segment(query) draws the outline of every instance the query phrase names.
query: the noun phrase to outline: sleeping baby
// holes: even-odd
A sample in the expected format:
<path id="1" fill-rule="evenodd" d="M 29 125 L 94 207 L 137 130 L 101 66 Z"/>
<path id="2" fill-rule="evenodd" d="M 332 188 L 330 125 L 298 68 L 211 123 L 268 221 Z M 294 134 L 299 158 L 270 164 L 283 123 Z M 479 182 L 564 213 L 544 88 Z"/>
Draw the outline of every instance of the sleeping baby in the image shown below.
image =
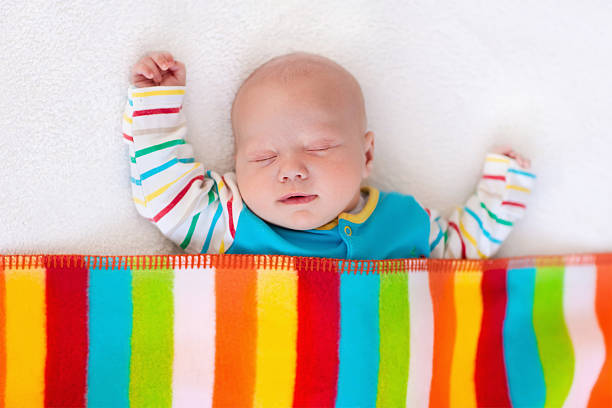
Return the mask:
<path id="1" fill-rule="evenodd" d="M 363 95 L 359 84 L 347 70 L 330 59 L 314 54 L 298 52 L 273 58 L 253 71 L 237 90 L 231 109 L 235 170 L 221 175 L 207 168 L 195 159 L 192 146 L 186 142 L 187 128 L 183 107 L 186 78 L 185 65 L 164 51 L 148 53 L 133 66 L 123 122 L 123 138 L 129 147 L 133 200 L 139 213 L 157 226 L 161 232 L 188 253 L 275 254 L 349 259 L 434 258 L 489 258 L 496 252 L 515 224 L 524 214 L 535 176 L 527 171 L 531 163 L 506 146 L 494 148 L 486 156 L 481 177 L 474 192 L 462 207 L 456 207 L 448 219 L 423 206 L 411 195 L 382 191 L 362 183 L 372 170 L 374 154 L 374 133 L 368 129 Z"/>

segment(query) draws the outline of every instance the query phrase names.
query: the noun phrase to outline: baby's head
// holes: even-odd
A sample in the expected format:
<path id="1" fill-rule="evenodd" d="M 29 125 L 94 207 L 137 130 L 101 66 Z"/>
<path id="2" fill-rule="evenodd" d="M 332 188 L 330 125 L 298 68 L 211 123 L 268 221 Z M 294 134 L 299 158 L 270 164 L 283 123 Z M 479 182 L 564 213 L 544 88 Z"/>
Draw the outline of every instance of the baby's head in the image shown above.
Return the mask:
<path id="1" fill-rule="evenodd" d="M 367 125 L 364 100 L 359 84 L 349 72 L 335 62 L 317 55 L 305 53 L 293 53 L 272 59 L 255 70 L 242 84 L 235 97 L 231 115 L 235 144 L 235 168 L 238 187 L 245 203 L 255 214 L 269 222 L 289 229 L 302 230 L 317 228 L 333 220 L 342 212 L 351 210 L 358 204 L 361 182 L 371 172 L 374 144 L 374 133 L 365 131 Z M 294 198 L 286 198 L 295 194 L 299 195 Z"/>

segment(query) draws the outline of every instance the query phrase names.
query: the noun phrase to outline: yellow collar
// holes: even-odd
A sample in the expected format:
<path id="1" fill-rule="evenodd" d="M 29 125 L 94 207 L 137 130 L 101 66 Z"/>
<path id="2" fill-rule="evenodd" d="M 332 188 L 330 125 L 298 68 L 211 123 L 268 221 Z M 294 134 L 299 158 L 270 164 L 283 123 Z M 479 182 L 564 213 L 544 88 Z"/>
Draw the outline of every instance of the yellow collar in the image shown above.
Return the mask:
<path id="1" fill-rule="evenodd" d="M 360 224 L 366 221 L 372 213 L 376 206 L 378 201 L 379 196 L 379 192 L 375 187 L 365 186 L 361 187 L 360 191 L 367 192 L 369 193 L 368 200 L 363 208 L 360 212 L 356 214 L 352 214 L 345 212 L 340 213 L 337 218 L 322 226 L 315 229 L 317 230 L 328 230 L 332 229 L 338 225 L 338 219 L 344 219 L 352 223 Z"/>

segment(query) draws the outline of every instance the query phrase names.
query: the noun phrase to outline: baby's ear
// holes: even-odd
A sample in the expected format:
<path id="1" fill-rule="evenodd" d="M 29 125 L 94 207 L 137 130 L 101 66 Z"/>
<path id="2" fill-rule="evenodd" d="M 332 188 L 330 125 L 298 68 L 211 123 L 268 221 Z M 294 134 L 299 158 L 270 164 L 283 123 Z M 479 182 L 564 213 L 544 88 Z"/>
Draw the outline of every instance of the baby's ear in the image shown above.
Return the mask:
<path id="1" fill-rule="evenodd" d="M 369 131 L 364 135 L 365 151 L 365 164 L 363 178 L 368 177 L 372 169 L 373 164 L 374 150 L 374 132 Z"/>

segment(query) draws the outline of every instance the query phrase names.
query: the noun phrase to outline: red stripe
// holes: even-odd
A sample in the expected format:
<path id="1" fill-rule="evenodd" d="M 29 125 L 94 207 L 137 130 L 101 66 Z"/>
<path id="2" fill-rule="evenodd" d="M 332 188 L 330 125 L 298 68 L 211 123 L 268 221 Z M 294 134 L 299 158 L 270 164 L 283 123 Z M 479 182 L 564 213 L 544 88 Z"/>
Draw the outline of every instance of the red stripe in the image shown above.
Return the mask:
<path id="1" fill-rule="evenodd" d="M 450 221 L 449 222 L 449 226 L 455 229 L 455 230 L 459 236 L 461 242 L 462 248 L 462 259 L 466 259 L 466 250 L 464 242 L 461 234 L 457 226 L 454 222 Z"/>
<path id="2" fill-rule="evenodd" d="M 88 268 L 72 266 L 46 266 L 46 288 L 47 350 L 45 372 L 45 406 L 85 406 L 87 355 L 88 349 L 87 298 Z"/>
<path id="3" fill-rule="evenodd" d="M 502 205 L 508 205 L 520 207 L 525 208 L 527 207 L 524 204 L 516 202 L 504 201 L 503 200 Z"/>
<path id="4" fill-rule="evenodd" d="M 233 222 L 233 213 L 232 208 L 233 196 L 227 203 L 226 205 L 228 213 L 229 219 L 229 227 L 232 238 L 236 237 L 235 236 L 235 230 Z M 223 182 L 228 190 L 229 190 L 229 188 L 223 176 L 222 177 Z"/>
<path id="5" fill-rule="evenodd" d="M 484 269 L 481 285 L 483 304 L 482 324 L 477 348 L 475 374 L 475 382 L 477 405 L 491 407 L 510 407 L 509 392 L 507 384 L 503 351 L 503 325 L 505 314 L 507 298 L 506 289 L 506 272 L 507 260 L 504 265 L 497 264 L 490 269 Z"/>
<path id="6" fill-rule="evenodd" d="M 153 222 L 158 222 L 161 218 L 174 208 L 174 207 L 183 197 L 187 192 L 192 184 L 197 180 L 204 180 L 204 175 L 199 175 L 190 180 L 189 182 L 171 202 L 161 211 L 153 218 Z"/>
<path id="7" fill-rule="evenodd" d="M 236 237 L 235 236 L 235 230 L 233 222 L 233 212 L 232 208 L 233 196 L 227 203 L 228 216 L 229 220 L 229 227 L 232 238 Z"/>
<path id="8" fill-rule="evenodd" d="M 308 258 L 297 258 L 296 263 L 298 274 L 298 321 L 296 374 L 293 401 L 293 406 L 332 407 L 335 403 L 339 358 L 338 354 L 340 307 L 339 299 L 340 289 L 340 276 L 337 270 L 337 263 L 330 260 L 308 262 Z"/>
<path id="9" fill-rule="evenodd" d="M 428 208 L 425 208 L 425 210 L 427 213 L 429 217 L 430 218 L 431 218 L 431 214 Z"/>
<path id="10" fill-rule="evenodd" d="M 503 181 L 507 181 L 506 180 L 505 176 L 501 176 L 487 175 L 483 175 L 482 178 L 487 179 L 491 179 Z"/>
<path id="11" fill-rule="evenodd" d="M 180 112 L 180 108 L 161 108 L 159 109 L 154 109 L 144 110 L 134 111 L 132 116 L 135 117 L 141 116 L 145 116 L 157 114 L 165 114 L 178 113 Z"/>
<path id="12" fill-rule="evenodd" d="M 133 142 L 133 137 L 128 135 L 124 133 L 122 133 L 124 138 L 125 139 L 129 141 Z"/>

